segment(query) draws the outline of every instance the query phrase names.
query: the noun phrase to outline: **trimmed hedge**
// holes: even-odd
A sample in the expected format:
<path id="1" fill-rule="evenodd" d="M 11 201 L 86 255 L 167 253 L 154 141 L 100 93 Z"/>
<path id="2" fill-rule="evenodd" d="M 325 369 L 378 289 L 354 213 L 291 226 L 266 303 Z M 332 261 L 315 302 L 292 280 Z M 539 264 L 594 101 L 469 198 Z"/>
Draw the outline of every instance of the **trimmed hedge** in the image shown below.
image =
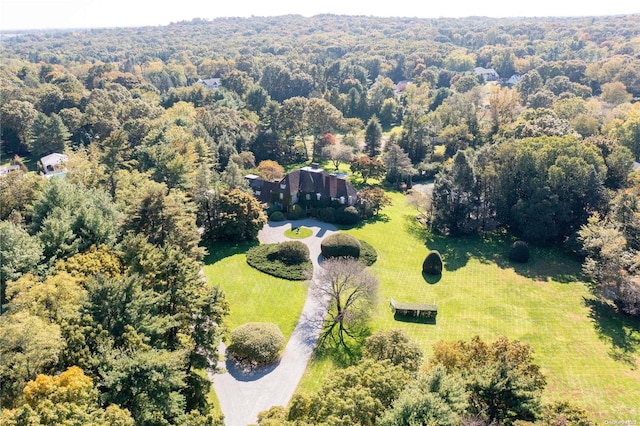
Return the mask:
<path id="1" fill-rule="evenodd" d="M 283 221 L 285 220 L 285 216 L 283 212 L 279 211 L 273 211 L 269 217 L 269 220 L 274 221 Z"/>
<path id="2" fill-rule="evenodd" d="M 321 252 L 324 258 L 343 257 L 347 257 L 360 258 L 361 244 L 358 239 L 348 234 L 340 233 L 335 233 L 323 239 L 321 243 Z"/>
<path id="3" fill-rule="evenodd" d="M 359 240 L 361 247 L 359 260 L 366 266 L 370 266 L 377 261 L 377 252 L 373 246 L 365 241 Z"/>
<path id="4" fill-rule="evenodd" d="M 262 244 L 252 248 L 247 251 L 246 256 L 247 263 L 251 266 L 263 272 L 276 277 L 291 280 L 307 280 L 311 275 L 313 268 L 308 249 L 304 243 L 297 241 L 289 241 L 284 243 L 272 244 Z M 303 252 L 307 255 L 302 262 Z M 294 260 L 300 262 L 295 264 Z M 297 245 L 305 246 L 303 248 Z"/>
<path id="5" fill-rule="evenodd" d="M 253 322 L 242 325 L 232 331 L 230 341 L 228 348 L 229 353 L 240 363 L 254 367 L 265 365 L 277 361 L 284 346 L 285 340 L 283 334 L 277 325 L 272 323 L 258 322 Z"/>
<path id="6" fill-rule="evenodd" d="M 529 261 L 530 255 L 530 251 L 527 243 L 523 241 L 519 240 L 513 243 L 509 251 L 509 259 L 514 262 L 525 263 Z"/>
<path id="7" fill-rule="evenodd" d="M 442 259 L 440 254 L 437 250 L 429 251 L 429 253 L 424 260 L 422 270 L 424 274 L 435 275 L 441 275 L 443 268 L 443 264 Z"/>
<path id="8" fill-rule="evenodd" d="M 286 265 L 294 265 L 301 264 L 309 260 L 310 260 L 310 253 L 308 248 L 304 243 L 297 241 L 287 241 L 279 244 L 278 250 L 268 256 L 272 260 L 279 260 Z"/>

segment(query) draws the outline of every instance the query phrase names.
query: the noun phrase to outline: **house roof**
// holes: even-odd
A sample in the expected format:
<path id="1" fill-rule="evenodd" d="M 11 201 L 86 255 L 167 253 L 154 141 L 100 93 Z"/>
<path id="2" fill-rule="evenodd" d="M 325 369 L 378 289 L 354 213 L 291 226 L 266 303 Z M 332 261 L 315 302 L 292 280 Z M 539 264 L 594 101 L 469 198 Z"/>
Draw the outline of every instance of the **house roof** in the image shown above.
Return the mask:
<path id="1" fill-rule="evenodd" d="M 20 165 L 19 165 L 15 164 L 17 165 L 0 166 L 0 176 L 7 176 L 9 172 L 16 171 L 21 170 L 21 169 Z"/>
<path id="2" fill-rule="evenodd" d="M 492 68 L 475 67 L 474 72 L 475 74 L 488 75 L 496 75 L 497 77 L 498 73 Z"/>
<path id="3" fill-rule="evenodd" d="M 63 154 L 57 153 L 53 153 L 41 158 L 40 161 L 46 174 L 51 173 L 50 169 L 55 170 L 57 166 L 59 166 L 68 161 L 68 156 Z"/>
<path id="4" fill-rule="evenodd" d="M 507 80 L 507 84 L 514 85 L 518 83 L 522 77 L 520 74 L 514 74 Z"/>
<path id="5" fill-rule="evenodd" d="M 205 79 L 200 79 L 195 83 L 198 83 L 202 84 L 207 88 L 212 88 L 217 89 L 221 84 L 221 79 L 217 77 L 213 77 L 215 78 Z"/>
<path id="6" fill-rule="evenodd" d="M 290 172 L 279 182 L 268 182 L 254 175 L 249 175 L 245 176 L 249 182 L 249 186 L 253 189 L 256 196 L 260 201 L 266 202 L 270 201 L 270 193 L 281 193 L 289 196 L 293 196 L 299 193 L 311 193 L 320 194 L 321 198 L 335 199 L 353 197 L 357 197 L 357 190 L 347 181 L 343 178 L 328 173 L 322 169 L 315 167 L 305 167 Z"/>

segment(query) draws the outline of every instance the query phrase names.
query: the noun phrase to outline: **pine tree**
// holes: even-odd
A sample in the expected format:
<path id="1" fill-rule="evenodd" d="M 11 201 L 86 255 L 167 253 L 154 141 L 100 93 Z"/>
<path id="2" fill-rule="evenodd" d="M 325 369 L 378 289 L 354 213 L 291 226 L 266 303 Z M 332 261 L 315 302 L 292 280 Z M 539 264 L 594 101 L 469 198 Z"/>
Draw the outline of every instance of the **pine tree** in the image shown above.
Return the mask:
<path id="1" fill-rule="evenodd" d="M 378 119 L 375 115 L 370 118 L 366 127 L 365 134 L 365 151 L 369 157 L 375 157 L 379 154 L 381 149 L 382 133 L 382 128 Z"/>

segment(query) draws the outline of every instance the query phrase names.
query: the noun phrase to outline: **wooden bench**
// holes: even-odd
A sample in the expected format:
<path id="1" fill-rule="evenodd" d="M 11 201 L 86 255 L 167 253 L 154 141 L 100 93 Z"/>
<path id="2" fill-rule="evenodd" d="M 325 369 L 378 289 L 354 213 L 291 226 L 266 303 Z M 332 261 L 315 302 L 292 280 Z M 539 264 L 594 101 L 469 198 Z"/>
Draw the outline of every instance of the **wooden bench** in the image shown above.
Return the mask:
<path id="1" fill-rule="evenodd" d="M 410 316 L 420 318 L 435 319 L 437 315 L 437 306 L 433 304 L 405 303 L 400 303 L 395 301 L 394 299 L 390 299 L 390 305 L 394 314 L 394 315 L 405 316 Z"/>

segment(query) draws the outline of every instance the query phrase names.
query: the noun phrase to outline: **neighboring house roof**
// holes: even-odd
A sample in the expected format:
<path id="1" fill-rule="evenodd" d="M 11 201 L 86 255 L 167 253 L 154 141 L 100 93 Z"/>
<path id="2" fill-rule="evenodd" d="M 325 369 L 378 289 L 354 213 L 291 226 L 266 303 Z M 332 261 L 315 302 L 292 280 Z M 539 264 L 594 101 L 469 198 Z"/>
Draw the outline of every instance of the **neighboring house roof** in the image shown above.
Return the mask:
<path id="1" fill-rule="evenodd" d="M 45 175 L 49 176 L 63 172 L 64 170 L 63 164 L 68 161 L 68 156 L 63 154 L 56 153 L 52 153 L 40 159 Z"/>
<path id="2" fill-rule="evenodd" d="M 499 78 L 499 74 L 492 68 L 475 67 L 474 72 L 477 75 L 481 75 L 485 77 L 485 79 L 490 80 Z"/>
<path id="3" fill-rule="evenodd" d="M 0 166 L 0 177 L 2 177 L 6 176 L 11 172 L 21 170 L 21 166 L 17 164 L 13 165 L 5 166 Z"/>
<path id="4" fill-rule="evenodd" d="M 519 82 L 522 77 L 520 74 L 514 74 L 508 79 L 506 83 L 510 85 L 515 85 Z"/>
<path id="5" fill-rule="evenodd" d="M 211 78 L 209 79 L 199 79 L 196 83 L 202 84 L 208 89 L 218 90 L 221 84 L 221 79 L 219 78 Z"/>
<path id="6" fill-rule="evenodd" d="M 638 170 L 640 169 L 640 163 L 636 161 L 634 161 L 632 165 L 632 169 L 633 171 Z"/>
<path id="7" fill-rule="evenodd" d="M 407 89 L 408 84 L 409 86 L 409 81 L 405 80 L 402 80 L 396 84 L 395 91 L 398 93 L 405 92 Z"/>

